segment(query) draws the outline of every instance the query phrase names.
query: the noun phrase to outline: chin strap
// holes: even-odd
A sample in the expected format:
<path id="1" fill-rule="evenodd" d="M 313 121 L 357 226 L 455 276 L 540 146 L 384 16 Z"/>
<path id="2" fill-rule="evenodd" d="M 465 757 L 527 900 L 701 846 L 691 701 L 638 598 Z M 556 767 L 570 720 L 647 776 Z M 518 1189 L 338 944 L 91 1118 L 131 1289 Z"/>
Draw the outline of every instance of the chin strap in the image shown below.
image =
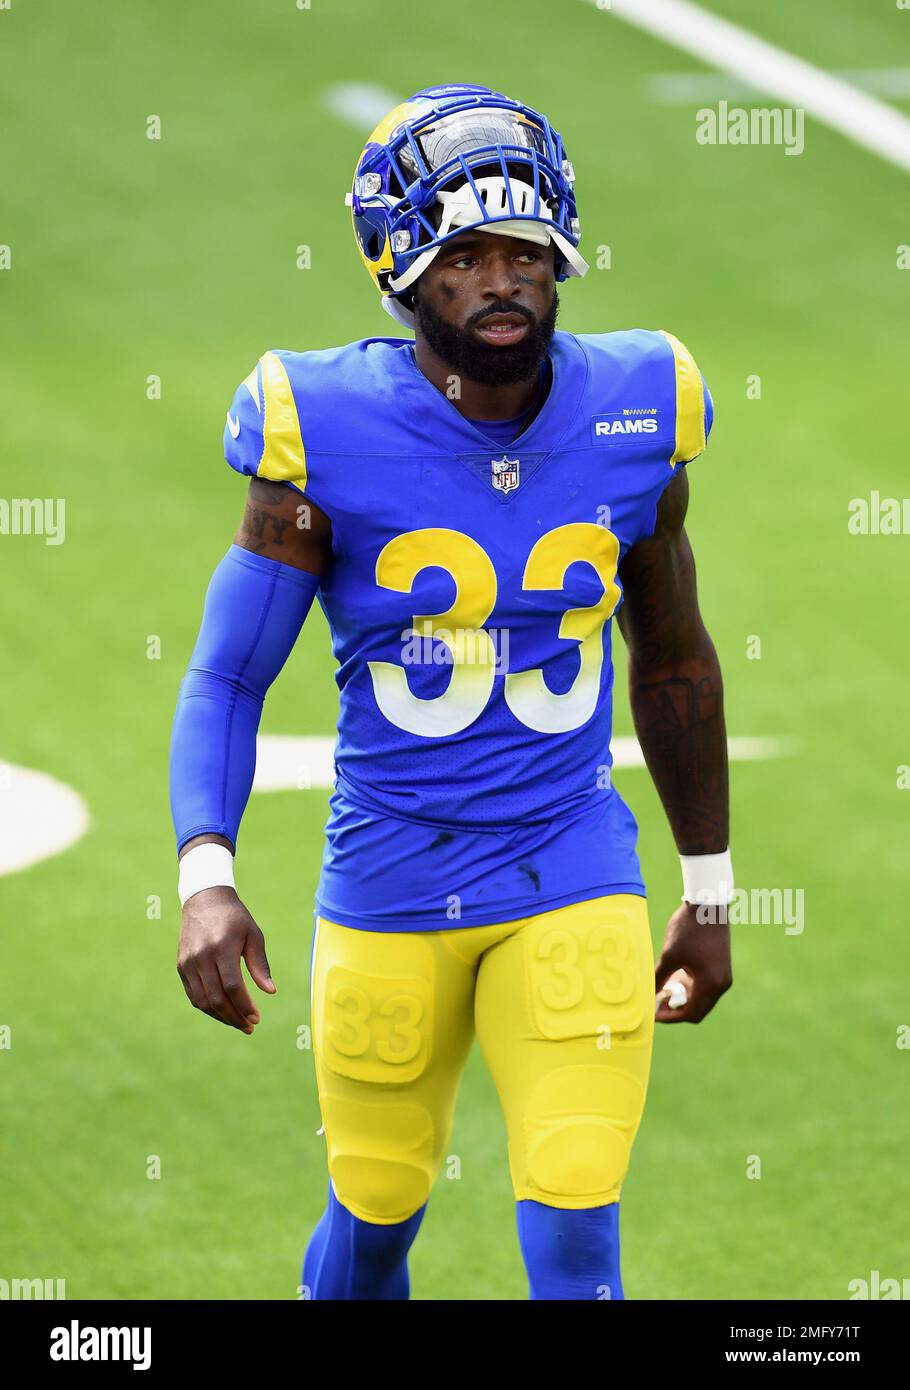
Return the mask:
<path id="1" fill-rule="evenodd" d="M 415 327 L 415 317 L 412 311 L 399 299 L 387 294 L 383 296 L 381 302 L 383 310 L 389 314 L 397 323 L 413 331 Z"/>

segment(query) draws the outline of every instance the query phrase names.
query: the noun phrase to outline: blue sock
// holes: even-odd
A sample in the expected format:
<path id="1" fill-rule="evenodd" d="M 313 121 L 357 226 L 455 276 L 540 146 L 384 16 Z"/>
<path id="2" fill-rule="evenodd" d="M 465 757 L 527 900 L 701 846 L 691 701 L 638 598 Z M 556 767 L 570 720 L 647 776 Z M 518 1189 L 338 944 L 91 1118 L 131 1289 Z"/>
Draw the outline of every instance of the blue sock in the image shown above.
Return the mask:
<path id="1" fill-rule="evenodd" d="M 619 1253 L 619 1202 L 589 1209 L 568 1210 L 551 1207 L 532 1200 L 517 1201 L 518 1234 L 529 1281 L 531 1299 L 560 1300 L 623 1299 Z"/>
<path id="2" fill-rule="evenodd" d="M 403 1300 L 409 1297 L 408 1253 L 426 1210 L 426 1205 L 404 1222 L 391 1225 L 380 1225 L 364 1221 L 351 1214 L 338 1200 L 330 1183 L 327 1207 L 309 1242 L 304 1260 L 302 1281 L 308 1298 L 326 1300 Z"/>

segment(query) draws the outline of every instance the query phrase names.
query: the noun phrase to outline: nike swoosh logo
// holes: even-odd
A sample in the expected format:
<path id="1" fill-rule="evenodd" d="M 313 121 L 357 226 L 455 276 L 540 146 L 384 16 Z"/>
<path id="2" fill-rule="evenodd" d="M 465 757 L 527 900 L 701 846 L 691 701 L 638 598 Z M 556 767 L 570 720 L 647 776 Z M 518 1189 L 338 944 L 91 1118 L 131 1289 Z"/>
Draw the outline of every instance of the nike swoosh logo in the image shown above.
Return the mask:
<path id="1" fill-rule="evenodd" d="M 236 439 L 239 435 L 241 429 L 239 418 L 235 420 L 228 410 L 227 415 L 227 420 L 228 428 L 232 437 Z"/>

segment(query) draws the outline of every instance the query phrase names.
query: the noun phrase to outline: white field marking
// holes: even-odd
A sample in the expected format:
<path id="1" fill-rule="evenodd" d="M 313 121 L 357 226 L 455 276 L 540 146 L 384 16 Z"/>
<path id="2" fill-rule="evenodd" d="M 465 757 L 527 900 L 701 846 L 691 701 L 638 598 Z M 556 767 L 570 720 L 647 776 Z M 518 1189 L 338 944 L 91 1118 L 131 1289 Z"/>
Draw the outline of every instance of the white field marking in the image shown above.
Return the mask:
<path id="1" fill-rule="evenodd" d="M 0 875 L 17 872 L 69 848 L 85 834 L 90 822 L 86 803 L 76 791 L 45 773 L 7 763 L 0 763 Z"/>
<path id="2" fill-rule="evenodd" d="M 313 788 L 331 788 L 334 784 L 334 737 L 319 736 L 260 735 L 257 739 L 257 757 L 253 790 L 263 792 Z"/>
<path id="3" fill-rule="evenodd" d="M 787 756 L 796 750 L 792 740 L 769 737 L 729 737 L 727 743 L 729 761 L 755 761 Z M 625 768 L 642 767 L 646 765 L 643 753 L 637 739 L 632 736 L 615 736 L 611 742 L 614 768 Z"/>
<path id="4" fill-rule="evenodd" d="M 900 168 L 910 171 L 910 118 L 840 78 L 826 72 L 688 0 L 612 0 L 608 6 L 598 6 L 598 0 L 586 0 L 606 14 L 616 16 L 787 103 L 804 109 L 808 114 Z"/>
<path id="5" fill-rule="evenodd" d="M 651 74 L 646 81 L 646 88 L 649 98 L 658 104 L 685 105 L 708 103 L 724 99 L 731 101 L 747 100 L 762 95 L 762 89 L 738 78 L 713 72 Z M 876 96 L 900 100 L 910 98 L 910 67 L 843 70 L 833 74 L 840 79 Z"/>
<path id="6" fill-rule="evenodd" d="M 253 790 L 261 792 L 331 788 L 334 784 L 334 738 L 322 736 L 259 735 L 257 742 L 257 761 Z M 731 761 L 751 761 L 785 756 L 792 751 L 792 745 L 786 740 L 758 737 L 728 738 L 728 755 Z M 613 767 L 618 768 L 632 768 L 646 766 L 637 738 L 626 736 L 617 736 L 612 739 Z"/>
<path id="7" fill-rule="evenodd" d="M 323 94 L 323 104 L 330 113 L 349 124 L 366 133 L 373 129 L 386 113 L 398 105 L 401 99 L 387 89 L 378 85 L 362 83 L 339 83 L 328 87 Z"/>

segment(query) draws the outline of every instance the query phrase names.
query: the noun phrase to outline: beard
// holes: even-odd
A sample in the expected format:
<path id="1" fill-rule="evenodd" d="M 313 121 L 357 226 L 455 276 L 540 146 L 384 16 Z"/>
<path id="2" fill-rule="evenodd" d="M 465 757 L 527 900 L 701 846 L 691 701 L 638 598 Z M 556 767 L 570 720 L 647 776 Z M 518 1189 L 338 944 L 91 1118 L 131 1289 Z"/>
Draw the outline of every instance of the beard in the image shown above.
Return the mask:
<path id="1" fill-rule="evenodd" d="M 453 372 L 481 384 L 493 386 L 510 385 L 531 379 L 536 375 L 546 354 L 554 332 L 559 306 L 558 295 L 554 287 L 553 300 L 546 314 L 539 319 L 523 306 L 509 302 L 486 307 L 471 317 L 463 327 L 458 327 L 443 318 L 430 303 L 414 293 L 414 312 L 425 339 L 435 354 L 452 367 Z M 511 347 L 498 347 L 476 338 L 472 329 L 486 318 L 497 313 L 514 313 L 529 323 L 529 329 L 521 341 Z"/>

